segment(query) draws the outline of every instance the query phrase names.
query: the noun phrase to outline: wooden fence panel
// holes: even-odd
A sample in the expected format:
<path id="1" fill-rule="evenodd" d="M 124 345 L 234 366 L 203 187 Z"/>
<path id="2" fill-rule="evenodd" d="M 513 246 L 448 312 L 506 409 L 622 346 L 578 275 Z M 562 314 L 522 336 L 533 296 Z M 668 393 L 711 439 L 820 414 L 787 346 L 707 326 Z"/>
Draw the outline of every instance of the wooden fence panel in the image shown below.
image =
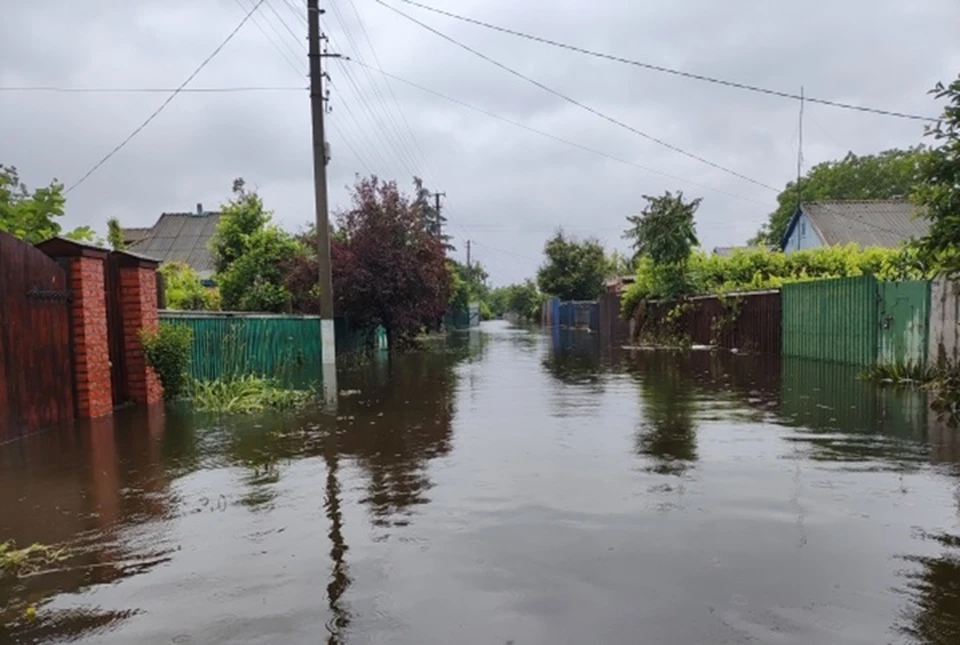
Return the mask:
<path id="1" fill-rule="evenodd" d="M 68 421 L 74 417 L 73 376 L 70 339 L 69 289 L 65 270 L 40 250 L 0 231 L 0 443 L 17 438 L 27 433 Z"/>

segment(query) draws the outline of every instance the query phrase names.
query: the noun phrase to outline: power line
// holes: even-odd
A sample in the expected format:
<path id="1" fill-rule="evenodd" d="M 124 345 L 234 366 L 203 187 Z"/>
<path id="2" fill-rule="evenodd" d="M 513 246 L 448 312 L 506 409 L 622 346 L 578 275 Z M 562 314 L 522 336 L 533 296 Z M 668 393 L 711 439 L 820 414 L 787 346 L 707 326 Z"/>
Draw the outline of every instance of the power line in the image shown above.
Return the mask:
<path id="1" fill-rule="evenodd" d="M 458 99 L 446 95 L 394 74 L 368 65 L 372 69 L 390 78 L 426 93 L 459 105 L 511 125 L 593 154 L 602 157 L 652 173 L 695 186 L 767 207 L 767 203 L 741 195 L 710 186 L 682 177 L 642 165 L 564 138 L 527 125 Z M 351 59 L 350 63 L 356 65 L 367 65 Z"/>
<path id="2" fill-rule="evenodd" d="M 763 182 L 750 177 L 697 155 L 642 131 L 582 102 L 552 88 L 498 61 L 420 21 L 381 0 L 374 0 L 379 4 L 436 35 L 511 74 L 600 118 L 669 149 L 726 173 L 774 192 L 779 192 L 777 189 Z"/>
<path id="3" fill-rule="evenodd" d="M 63 93 L 167 93 L 177 91 L 177 88 L 102 88 L 80 87 L 32 86 L 0 86 L 0 92 L 40 92 Z M 184 88 L 179 90 L 180 93 L 223 93 L 256 92 L 303 91 L 308 90 L 306 86 L 297 87 L 291 86 L 245 86 L 241 87 Z"/>
<path id="4" fill-rule="evenodd" d="M 152 122 L 172 101 L 206 66 L 232 39 L 263 3 L 266 0 L 258 0 L 254 6 L 228 35 L 213 51 L 153 113 L 139 126 L 119 144 L 100 160 L 77 181 L 65 190 L 65 194 L 69 194 L 74 189 L 81 184 Z"/>
<path id="5" fill-rule="evenodd" d="M 600 52 L 492 24 L 429 6 L 413 0 L 400 0 L 400 1 L 434 13 L 510 35 L 591 56 L 659 72 L 734 88 L 799 101 L 800 96 L 792 93 L 683 71 Z M 807 96 L 804 101 L 845 109 L 907 119 L 933 122 L 937 121 L 936 117 L 931 117 L 852 104 Z"/>
<path id="6" fill-rule="evenodd" d="M 407 130 L 410 134 L 415 147 L 423 160 L 424 166 L 436 183 L 437 177 L 430 166 L 429 161 L 410 125 L 402 106 L 398 100 L 389 79 L 383 78 L 386 85 L 395 105 Z M 351 5 L 359 23 L 364 36 L 373 55 L 377 68 L 382 68 L 382 64 L 380 60 L 372 38 L 370 36 L 354 0 L 350 0 Z"/>
<path id="7" fill-rule="evenodd" d="M 254 16 L 253 23 L 264 36 L 284 59 L 300 78 L 305 76 L 305 70 L 298 67 L 295 61 L 299 59 L 297 52 L 290 49 L 288 44 L 284 42 L 285 50 L 280 46 L 279 42 L 274 40 L 264 29 L 261 25 L 260 18 L 264 18 L 264 20 L 281 42 L 284 40 L 272 23 L 263 16 Z M 239 0 L 235 2 L 245 11 L 247 10 L 245 5 Z"/>

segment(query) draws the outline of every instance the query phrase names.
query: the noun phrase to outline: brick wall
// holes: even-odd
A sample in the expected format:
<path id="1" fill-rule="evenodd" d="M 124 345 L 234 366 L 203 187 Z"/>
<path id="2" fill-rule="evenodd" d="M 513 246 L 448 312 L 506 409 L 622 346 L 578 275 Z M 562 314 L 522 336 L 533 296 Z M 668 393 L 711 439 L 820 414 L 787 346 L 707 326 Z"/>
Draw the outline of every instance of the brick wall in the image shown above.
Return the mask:
<path id="1" fill-rule="evenodd" d="M 72 296 L 72 331 L 76 385 L 76 405 L 78 418 L 98 418 L 111 414 L 113 409 L 111 382 L 104 282 L 104 263 L 102 258 L 80 256 L 70 258 L 69 265 Z"/>
<path id="2" fill-rule="evenodd" d="M 156 330 L 159 323 L 157 302 L 156 271 L 154 267 L 132 266 L 120 268 L 121 301 L 123 324 L 123 335 L 130 397 L 134 402 L 151 405 L 162 401 L 162 389 L 158 378 L 152 368 L 147 365 L 139 335 L 141 329 Z"/>

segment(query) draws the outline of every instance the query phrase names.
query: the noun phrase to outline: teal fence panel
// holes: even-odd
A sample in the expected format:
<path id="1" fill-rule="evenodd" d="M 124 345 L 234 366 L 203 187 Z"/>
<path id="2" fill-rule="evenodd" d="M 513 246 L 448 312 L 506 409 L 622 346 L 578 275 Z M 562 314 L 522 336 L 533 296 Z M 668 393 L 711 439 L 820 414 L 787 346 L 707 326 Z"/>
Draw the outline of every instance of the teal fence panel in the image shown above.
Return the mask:
<path id="1" fill-rule="evenodd" d="M 322 355 L 319 317 L 255 314 L 230 314 L 207 312 L 200 314 L 185 312 L 160 312 L 161 322 L 185 325 L 193 331 L 193 340 L 190 373 L 195 379 L 210 380 L 222 377 L 253 374 L 300 381 L 299 376 L 319 378 Z"/>
<path id="2" fill-rule="evenodd" d="M 879 284 L 878 313 L 879 330 L 878 335 L 878 351 L 877 362 L 883 364 L 909 364 L 924 365 L 927 361 L 931 290 L 929 280 L 916 281 L 884 282 Z"/>
<path id="3" fill-rule="evenodd" d="M 877 359 L 878 331 L 877 280 L 871 276 L 812 281 L 785 285 L 782 289 L 782 350 L 784 355 L 871 367 Z"/>

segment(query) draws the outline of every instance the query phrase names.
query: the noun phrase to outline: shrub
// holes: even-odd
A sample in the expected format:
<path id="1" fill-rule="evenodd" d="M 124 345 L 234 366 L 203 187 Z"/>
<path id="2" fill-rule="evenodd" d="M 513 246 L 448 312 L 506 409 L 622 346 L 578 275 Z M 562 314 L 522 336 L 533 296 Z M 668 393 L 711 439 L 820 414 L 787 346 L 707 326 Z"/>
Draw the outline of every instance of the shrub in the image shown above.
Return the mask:
<path id="1" fill-rule="evenodd" d="M 284 410 L 302 407 L 311 399 L 310 392 L 281 388 L 275 380 L 252 375 L 233 378 L 223 378 L 210 381 L 196 381 L 193 385 L 192 399 L 195 409 L 206 412 L 215 412 L 223 414 L 238 414 L 256 412 L 267 410 Z"/>
<path id="2" fill-rule="evenodd" d="M 695 251 L 691 254 L 684 284 L 671 283 L 671 274 L 647 258 L 639 262 L 635 283 L 628 288 L 622 299 L 622 313 L 628 317 L 641 301 L 669 297 L 728 293 L 732 291 L 778 288 L 788 283 L 811 280 L 856 276 L 870 274 L 882 280 L 922 279 L 929 276 L 920 263 L 915 248 L 905 247 L 900 249 L 878 248 L 861 249 L 856 243 L 841 247 L 828 247 L 798 251 L 788 254 L 759 247 L 747 250 L 739 250 L 727 257 Z"/>
<path id="3" fill-rule="evenodd" d="M 161 322 L 156 331 L 141 330 L 140 336 L 147 362 L 156 372 L 163 387 L 165 400 L 175 400 L 186 392 L 189 380 L 187 370 L 190 360 L 190 352 L 193 339 L 192 330 L 186 326 Z"/>
<path id="4" fill-rule="evenodd" d="M 164 281 L 167 308 L 175 310 L 218 310 L 220 306 L 220 298 L 218 290 L 205 287 L 196 271 L 186 263 L 180 262 L 165 262 L 157 269 L 163 277 Z"/>

